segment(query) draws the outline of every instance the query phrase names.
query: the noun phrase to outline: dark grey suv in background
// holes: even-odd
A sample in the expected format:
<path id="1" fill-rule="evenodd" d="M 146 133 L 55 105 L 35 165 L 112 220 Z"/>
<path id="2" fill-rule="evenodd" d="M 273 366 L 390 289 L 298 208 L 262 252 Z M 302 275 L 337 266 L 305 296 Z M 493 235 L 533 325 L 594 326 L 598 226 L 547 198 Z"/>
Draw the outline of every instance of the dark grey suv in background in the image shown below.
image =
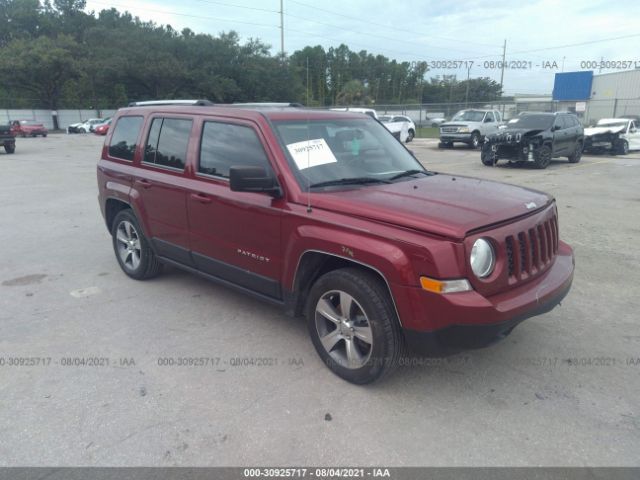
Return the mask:
<path id="1" fill-rule="evenodd" d="M 537 168 L 543 169 L 547 167 L 553 158 L 566 156 L 571 163 L 576 163 L 580 161 L 584 144 L 584 130 L 579 120 L 575 115 L 568 113 L 524 113 L 508 121 L 506 128 L 502 129 L 497 133 L 486 138 L 482 149 L 481 160 L 484 165 L 492 166 L 502 159 L 512 162 L 530 163 Z"/>

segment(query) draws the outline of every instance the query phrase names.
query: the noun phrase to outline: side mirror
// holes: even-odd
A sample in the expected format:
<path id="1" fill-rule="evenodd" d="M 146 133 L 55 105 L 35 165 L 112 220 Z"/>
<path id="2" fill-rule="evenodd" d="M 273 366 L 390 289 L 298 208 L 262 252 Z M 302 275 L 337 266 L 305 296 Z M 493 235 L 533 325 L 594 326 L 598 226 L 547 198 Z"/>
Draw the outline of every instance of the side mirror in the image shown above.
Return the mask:
<path id="1" fill-rule="evenodd" d="M 490 118 L 485 118 L 484 123 L 490 123 L 494 121 Z"/>
<path id="2" fill-rule="evenodd" d="M 276 198 L 282 197 L 282 192 L 276 180 L 267 174 L 266 170 L 262 167 L 235 166 L 237 167 L 230 167 L 229 173 L 230 187 L 231 191 L 260 192 L 268 193 Z"/>
<path id="3" fill-rule="evenodd" d="M 561 126 L 559 125 L 555 125 L 552 127 L 552 131 L 557 131 L 561 129 Z"/>

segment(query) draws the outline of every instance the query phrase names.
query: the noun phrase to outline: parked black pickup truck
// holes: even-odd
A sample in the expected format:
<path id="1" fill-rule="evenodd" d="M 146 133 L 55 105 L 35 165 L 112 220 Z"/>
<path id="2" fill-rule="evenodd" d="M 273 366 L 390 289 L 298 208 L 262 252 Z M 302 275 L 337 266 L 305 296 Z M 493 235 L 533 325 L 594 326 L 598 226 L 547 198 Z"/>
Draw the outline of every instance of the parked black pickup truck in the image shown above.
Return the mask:
<path id="1" fill-rule="evenodd" d="M 11 154 L 15 152 L 15 138 L 11 132 L 10 125 L 0 125 L 0 142 L 4 147 L 6 153 Z"/>

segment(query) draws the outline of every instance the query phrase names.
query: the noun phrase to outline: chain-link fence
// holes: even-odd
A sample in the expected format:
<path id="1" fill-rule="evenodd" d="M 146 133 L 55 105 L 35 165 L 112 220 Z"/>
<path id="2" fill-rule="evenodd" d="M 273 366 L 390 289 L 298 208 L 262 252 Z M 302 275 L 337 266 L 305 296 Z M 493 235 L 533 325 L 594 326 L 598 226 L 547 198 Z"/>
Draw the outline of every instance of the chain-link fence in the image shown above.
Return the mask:
<path id="1" fill-rule="evenodd" d="M 375 105 L 374 107 L 379 114 L 398 115 L 405 115 L 409 117 L 420 127 L 434 127 L 439 125 L 443 119 L 450 120 L 457 111 L 470 108 L 498 110 L 506 120 L 514 117 L 523 112 L 550 112 L 567 111 L 576 114 L 585 126 L 593 124 L 603 118 L 612 118 L 630 116 L 640 116 L 640 99 L 613 99 L 578 101 L 559 101 L 532 99 L 513 100 L 506 102 L 472 102 L 417 104 L 393 105 Z"/>
<path id="2" fill-rule="evenodd" d="M 69 125 L 76 123 L 80 123 L 91 118 L 105 118 L 114 114 L 116 110 L 59 110 L 55 112 L 51 110 L 33 109 L 0 109 L 0 124 L 7 124 L 12 121 L 17 120 L 31 120 L 42 124 L 49 129 L 54 129 L 54 114 L 57 113 L 58 129 L 65 129 Z"/>
<path id="3" fill-rule="evenodd" d="M 411 118 L 418 127 L 436 127 L 445 120 L 450 120 L 457 111 L 470 108 L 498 110 L 506 120 L 528 111 L 547 112 L 568 111 L 576 114 L 585 126 L 595 124 L 599 119 L 632 116 L 640 116 L 640 99 L 621 99 L 617 98 L 569 102 L 565 101 L 560 102 L 543 99 L 529 99 L 525 98 L 508 101 L 482 102 L 464 102 L 367 106 L 367 108 L 375 108 L 378 114 L 405 115 Z M 0 109 L 0 125 L 13 120 L 37 120 L 49 128 L 53 128 L 53 114 L 52 110 L 26 109 Z M 90 118 L 111 116 L 115 110 L 59 110 L 57 114 L 59 128 L 65 129 L 69 124 L 81 122 Z"/>

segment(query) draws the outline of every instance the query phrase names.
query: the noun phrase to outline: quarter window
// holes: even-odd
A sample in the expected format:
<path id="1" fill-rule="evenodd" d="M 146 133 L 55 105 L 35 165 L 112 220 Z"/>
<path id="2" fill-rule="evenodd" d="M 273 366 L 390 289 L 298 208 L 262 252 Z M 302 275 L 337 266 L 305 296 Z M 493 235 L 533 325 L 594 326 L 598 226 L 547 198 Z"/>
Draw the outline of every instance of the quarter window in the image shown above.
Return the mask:
<path id="1" fill-rule="evenodd" d="M 269 163 L 261 142 L 253 129 L 245 126 L 208 121 L 204 123 L 201 144 L 200 158 L 197 172 L 228 178 L 230 166 L 257 166 L 268 168 Z"/>
<path id="2" fill-rule="evenodd" d="M 183 170 L 186 163 L 186 154 L 193 120 L 187 119 L 155 118 L 152 123 L 145 149 L 144 162 L 167 167 Z"/>
<path id="3" fill-rule="evenodd" d="M 108 151 L 111 157 L 132 161 L 135 153 L 137 140 L 141 127 L 144 118 L 140 116 L 123 116 L 118 119 L 111 139 Z"/>

